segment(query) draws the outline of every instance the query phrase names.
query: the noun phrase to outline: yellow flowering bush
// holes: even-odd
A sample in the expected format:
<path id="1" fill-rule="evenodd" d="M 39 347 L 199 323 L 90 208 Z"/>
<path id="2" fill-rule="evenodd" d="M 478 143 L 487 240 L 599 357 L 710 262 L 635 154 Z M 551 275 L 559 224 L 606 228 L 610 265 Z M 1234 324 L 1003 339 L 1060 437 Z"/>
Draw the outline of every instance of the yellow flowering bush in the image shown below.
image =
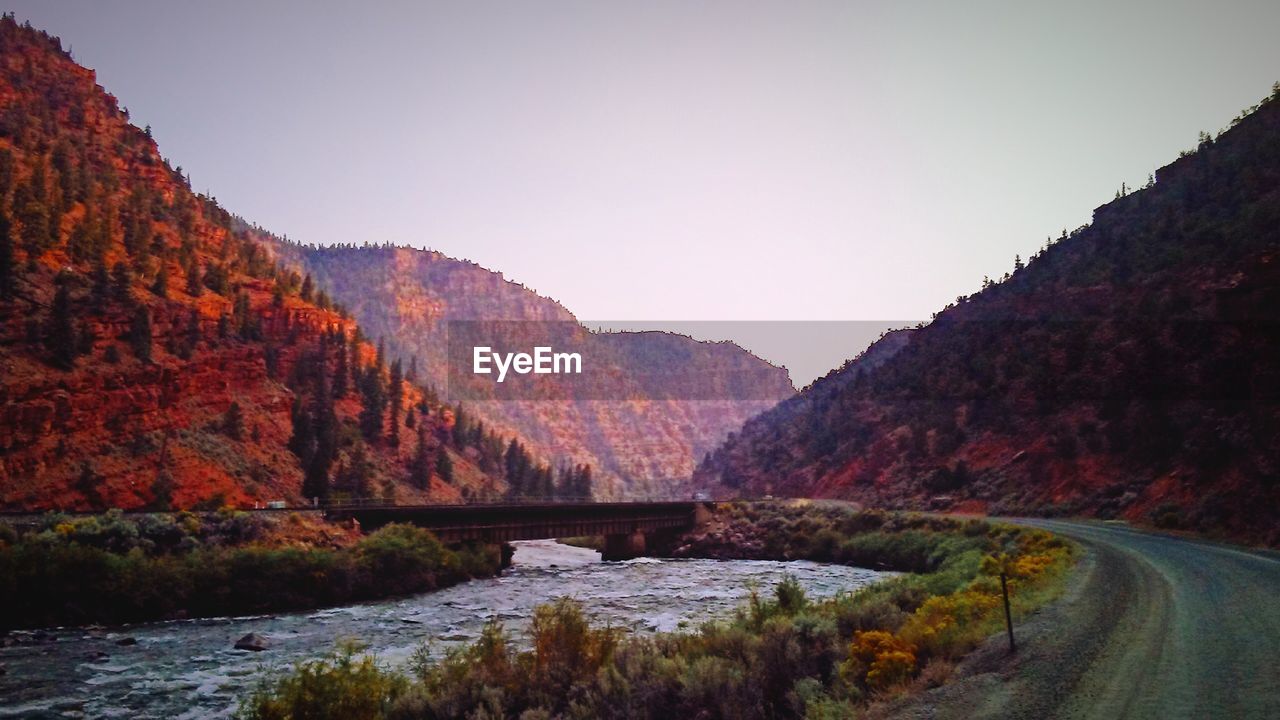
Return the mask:
<path id="1" fill-rule="evenodd" d="M 954 594 L 929 598 L 909 617 L 900 632 L 901 637 L 919 648 L 923 654 L 930 657 L 960 654 L 985 634 L 984 622 L 1000 604 L 1000 597 L 971 588 Z"/>
<path id="2" fill-rule="evenodd" d="M 905 682 L 914 674 L 916 666 L 915 646 L 886 631 L 858 631 L 853 640 L 850 657 L 841 670 L 846 679 L 874 690 L 882 690 Z"/>

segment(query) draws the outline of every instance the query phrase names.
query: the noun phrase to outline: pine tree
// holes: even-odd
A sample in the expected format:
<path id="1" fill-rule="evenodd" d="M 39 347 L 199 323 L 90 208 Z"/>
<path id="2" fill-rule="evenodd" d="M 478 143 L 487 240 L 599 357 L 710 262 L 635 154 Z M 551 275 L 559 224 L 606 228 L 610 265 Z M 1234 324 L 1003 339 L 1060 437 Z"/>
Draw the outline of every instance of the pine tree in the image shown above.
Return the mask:
<path id="1" fill-rule="evenodd" d="M 308 273 L 303 280 L 300 292 L 300 298 L 306 302 L 311 302 L 313 298 L 313 282 L 311 277 Z"/>
<path id="2" fill-rule="evenodd" d="M 162 298 L 168 298 L 168 283 L 169 279 L 167 262 L 160 262 L 160 268 L 154 281 L 151 287 L 151 291 L 156 295 Z"/>
<path id="3" fill-rule="evenodd" d="M 52 354 L 54 363 L 58 367 L 70 370 L 74 365 L 76 354 L 76 339 L 72 320 L 68 287 L 64 284 L 59 286 L 54 299 L 45 334 L 46 346 Z"/>
<path id="4" fill-rule="evenodd" d="M 410 467 L 410 480 L 414 486 L 424 490 L 429 488 L 433 465 L 431 451 L 428 445 L 426 428 L 424 424 L 419 428 L 415 455 Z"/>
<path id="5" fill-rule="evenodd" d="M 338 422 L 326 373 L 327 347 L 322 344 L 315 380 L 311 415 L 314 423 L 315 451 L 306 472 L 306 479 L 312 492 L 310 496 L 324 499 L 328 498 L 330 470 L 337 457 L 338 441 Z"/>
<path id="6" fill-rule="evenodd" d="M 333 395 L 335 399 L 345 398 L 349 391 L 350 368 L 348 359 L 349 351 L 343 335 L 339 333 L 339 341 L 336 345 L 337 359 L 333 385 Z"/>
<path id="7" fill-rule="evenodd" d="M 400 419 L 403 413 L 403 381 L 400 360 L 392 362 L 390 373 L 389 393 L 390 399 L 389 405 L 390 409 L 388 433 L 388 441 L 392 448 L 399 445 L 399 435 Z"/>
<path id="8" fill-rule="evenodd" d="M 174 479 L 165 459 L 162 454 L 161 466 L 150 486 L 152 500 L 148 509 L 158 512 L 165 512 L 172 509 L 172 497 L 175 486 Z"/>
<path id="9" fill-rule="evenodd" d="M 329 432 L 328 428 L 320 429 L 321 421 L 316 416 L 316 402 L 310 410 L 305 407 L 302 394 L 295 396 L 292 412 L 293 433 L 287 446 L 297 455 L 304 472 L 302 495 L 307 498 L 328 499 L 330 484 L 329 471 L 334 458 L 333 446 L 330 441 L 318 442 L 318 436 Z"/>
<path id="10" fill-rule="evenodd" d="M 308 467 L 315 451 L 314 447 L 315 443 L 314 430 L 311 415 L 305 407 L 301 394 L 295 396 L 291 413 L 292 433 L 287 446 L 300 460 L 300 464 L 304 469 Z"/>
<path id="11" fill-rule="evenodd" d="M 509 443 L 504 456 L 504 476 L 508 485 L 508 497 L 519 498 L 532 494 L 528 476 L 529 468 L 529 459 L 523 447 L 513 438 Z"/>
<path id="12" fill-rule="evenodd" d="M 14 195 L 13 204 L 17 218 L 22 226 L 22 239 L 31 260 L 39 257 L 50 243 L 51 235 L 51 223 L 49 209 L 46 203 L 44 164 L 42 160 L 36 164 L 29 182 L 19 186 Z"/>
<path id="13" fill-rule="evenodd" d="M 453 463 L 448 454 L 442 450 L 439 454 L 436 468 L 436 472 L 445 483 L 452 483 L 454 479 L 454 468 Z"/>
<path id="14" fill-rule="evenodd" d="M 370 458 L 364 444 L 358 442 L 350 453 L 347 464 L 340 470 L 337 485 L 356 498 L 368 498 L 373 496 L 372 482 L 377 473 L 376 468 Z"/>
<path id="15" fill-rule="evenodd" d="M 575 499 L 588 502 L 592 500 L 593 493 L 592 489 L 591 468 L 589 465 L 579 465 L 573 471 L 572 495 Z"/>
<path id="16" fill-rule="evenodd" d="M 468 418 L 461 403 L 459 403 L 454 410 L 454 424 L 452 430 L 452 437 L 454 445 L 460 448 L 465 447 L 469 437 Z"/>
<path id="17" fill-rule="evenodd" d="M 257 317 L 252 310 L 249 296 L 247 292 L 242 291 L 236 295 L 233 305 L 233 321 L 240 338 L 247 340 L 255 340 L 260 338 L 261 328 Z"/>
<path id="18" fill-rule="evenodd" d="M 152 355 L 152 341 L 151 318 L 150 313 L 146 306 L 140 304 L 135 310 L 131 322 L 129 337 L 131 346 L 136 357 L 145 362 L 150 362 Z"/>
<path id="19" fill-rule="evenodd" d="M 198 261 L 193 254 L 189 259 L 186 266 L 186 292 L 193 297 L 199 297 L 203 292 L 203 286 L 202 277 Z"/>
<path id="20" fill-rule="evenodd" d="M 129 301 L 131 298 L 131 292 L 133 280 L 133 274 L 129 267 L 122 262 L 117 262 L 112 269 L 113 292 L 118 300 L 123 301 Z"/>
<path id="21" fill-rule="evenodd" d="M 73 262 L 83 262 L 93 256 L 93 234 L 96 224 L 92 216 L 91 210 L 87 210 L 85 215 L 75 227 L 68 241 L 67 250 Z"/>
<path id="22" fill-rule="evenodd" d="M 92 278 L 93 282 L 91 291 L 94 302 L 100 310 L 103 304 L 107 302 L 111 294 L 111 283 L 110 276 L 103 258 L 99 256 L 94 263 L 92 271 Z"/>
<path id="23" fill-rule="evenodd" d="M 365 438 L 371 442 L 377 442 L 381 440 L 383 433 L 383 419 L 386 409 L 387 396 L 381 373 L 375 368 L 370 368 L 367 372 L 361 373 L 361 388 L 363 407 L 359 417 L 360 428 Z"/>
<path id="24" fill-rule="evenodd" d="M 7 299 L 12 297 L 14 286 L 14 268 L 15 264 L 14 251 L 14 243 L 12 235 L 12 228 L 7 213 L 0 206 L 0 299 Z"/>
<path id="25" fill-rule="evenodd" d="M 244 424 L 242 412 L 238 402 L 233 401 L 225 413 L 222 420 L 222 431 L 230 438 L 237 441 L 242 440 L 244 429 Z"/>
<path id="26" fill-rule="evenodd" d="M 104 479 L 94 471 L 93 466 L 86 460 L 81 466 L 81 471 L 76 482 L 76 490 L 82 494 L 90 508 L 101 508 L 104 504 L 99 488 Z"/>
<path id="27" fill-rule="evenodd" d="M 193 353 L 198 347 L 201 337 L 201 318 L 198 310 L 192 309 L 189 316 L 186 334 L 186 341 L 190 352 Z"/>
<path id="28" fill-rule="evenodd" d="M 78 332 L 76 334 L 76 351 L 77 355 L 87 355 L 91 354 L 97 339 L 92 323 L 87 320 L 85 320 L 80 323 Z"/>

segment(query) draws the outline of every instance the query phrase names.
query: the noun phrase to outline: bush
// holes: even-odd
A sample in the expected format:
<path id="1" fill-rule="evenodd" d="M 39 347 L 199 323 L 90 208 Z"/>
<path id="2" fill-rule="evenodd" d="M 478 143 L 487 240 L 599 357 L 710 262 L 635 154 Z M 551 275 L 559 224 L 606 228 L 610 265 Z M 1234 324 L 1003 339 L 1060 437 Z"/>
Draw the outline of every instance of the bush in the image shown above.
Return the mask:
<path id="1" fill-rule="evenodd" d="M 457 556 L 445 548 L 430 532 L 410 525 L 392 524 L 378 530 L 358 543 L 356 553 L 359 570 L 368 581 L 381 584 L 386 594 L 404 594 L 436 588 L 443 581 L 452 581 L 462 578 L 461 565 Z"/>
<path id="2" fill-rule="evenodd" d="M 854 638 L 849 659 L 842 668 L 842 674 L 850 681 L 872 690 L 883 690 L 906 682 L 914 672 L 916 660 L 915 647 L 891 633 L 877 630 L 857 633 Z"/>
<path id="3" fill-rule="evenodd" d="M 379 667 L 374 656 L 358 655 L 358 647 L 346 646 L 327 657 L 297 664 L 292 673 L 275 681 L 261 684 L 242 705 L 239 716 L 245 718 L 260 718 L 264 720 L 373 720 L 384 717 L 407 687 L 407 681 L 401 675 L 385 671 Z"/>
<path id="4" fill-rule="evenodd" d="M 260 544 L 271 532 L 270 521 L 255 513 L 219 512 L 202 518 L 194 514 L 125 516 L 117 512 L 73 519 L 51 514 L 38 530 L 21 536 L 10 528 L 0 544 L 0 629 L 95 623 L 125 623 L 184 615 L 207 616 L 308 608 L 431 590 L 471 577 L 495 574 L 502 559 L 497 546 L 470 545 L 459 554 L 447 549 L 427 531 L 404 525 L 387 526 L 349 548 L 275 547 Z"/>

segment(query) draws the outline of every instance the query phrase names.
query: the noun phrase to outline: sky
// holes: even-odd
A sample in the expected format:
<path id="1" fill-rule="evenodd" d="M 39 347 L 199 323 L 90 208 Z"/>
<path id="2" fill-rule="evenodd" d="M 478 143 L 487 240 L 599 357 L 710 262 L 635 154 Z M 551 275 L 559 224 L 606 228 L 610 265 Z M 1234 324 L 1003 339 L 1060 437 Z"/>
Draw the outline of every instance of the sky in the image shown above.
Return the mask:
<path id="1" fill-rule="evenodd" d="M 430 248 L 489 267 L 563 304 L 585 321 L 876 321 L 924 318 L 1037 250 L 1049 236 L 1080 225 L 1125 182 L 1133 186 L 1267 94 L 1280 76 L 1280 2 L 937 2 L 719 1 L 216 2 L 39 0 L 6 4 L 18 17 L 56 35 L 142 125 L 151 125 L 162 152 L 228 209 L 278 234 L 307 243 L 384 242 Z M 828 368 L 858 351 L 835 343 Z"/>

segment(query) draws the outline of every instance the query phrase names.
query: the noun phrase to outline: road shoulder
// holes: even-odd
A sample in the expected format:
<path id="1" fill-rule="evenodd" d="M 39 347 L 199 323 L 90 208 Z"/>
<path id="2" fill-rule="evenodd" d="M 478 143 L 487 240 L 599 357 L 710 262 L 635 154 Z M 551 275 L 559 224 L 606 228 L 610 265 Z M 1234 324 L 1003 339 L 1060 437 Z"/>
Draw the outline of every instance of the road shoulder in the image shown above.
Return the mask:
<path id="1" fill-rule="evenodd" d="M 1003 634 L 991 637 L 962 661 L 946 684 L 908 697 L 873 706 L 866 717 L 941 720 L 969 718 L 1048 718 L 1059 714 L 1077 689 L 1094 659 L 1103 651 L 1112 635 L 1132 607 L 1129 600 L 1141 591 L 1134 561 L 1115 548 L 1078 539 L 1082 552 L 1061 598 L 1023 619 L 1014 629 L 1019 651 L 1011 657 Z"/>

